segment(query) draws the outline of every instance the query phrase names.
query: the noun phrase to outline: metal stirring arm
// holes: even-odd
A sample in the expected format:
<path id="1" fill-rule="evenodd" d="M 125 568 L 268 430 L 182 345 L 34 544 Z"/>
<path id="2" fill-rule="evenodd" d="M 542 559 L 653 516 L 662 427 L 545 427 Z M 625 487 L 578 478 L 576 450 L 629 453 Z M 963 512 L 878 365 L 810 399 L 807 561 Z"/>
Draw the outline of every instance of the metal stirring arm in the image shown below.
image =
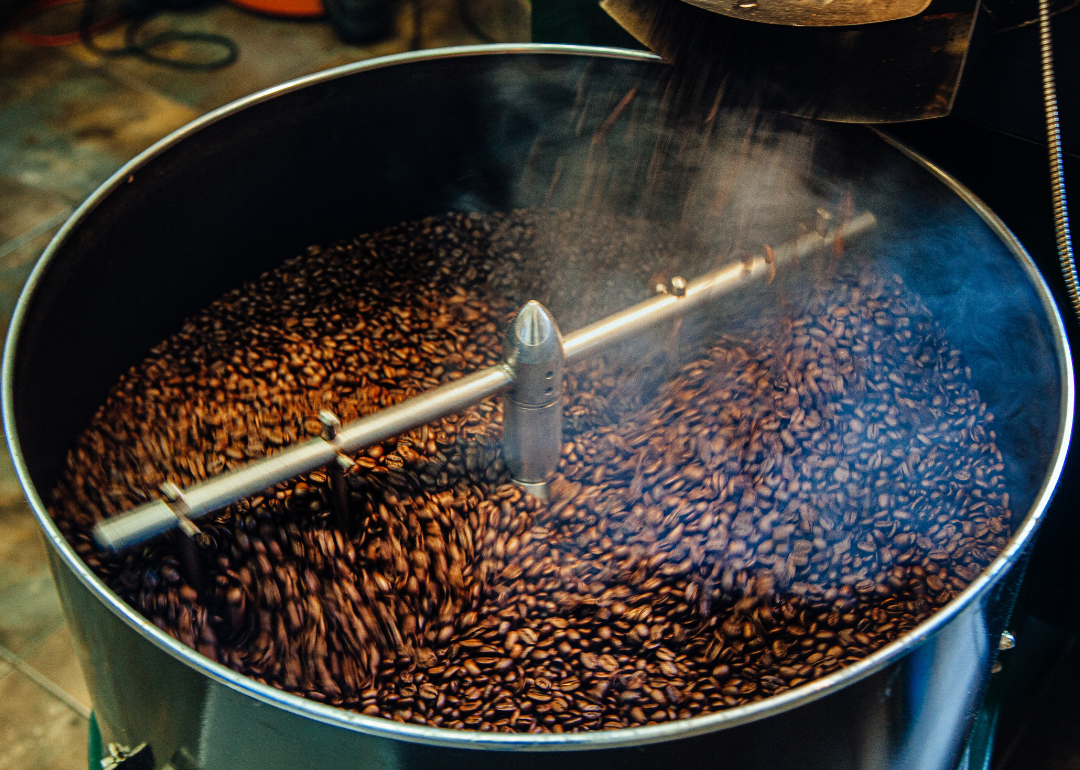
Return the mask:
<path id="1" fill-rule="evenodd" d="M 782 264 L 810 255 L 838 241 L 858 236 L 876 226 L 876 217 L 866 211 L 825 234 L 811 233 L 766 253 L 735 262 L 687 283 L 673 281 L 676 290 L 644 301 L 562 338 L 552 316 L 537 302 L 529 302 L 519 314 L 511 330 L 507 360 L 374 413 L 337 430 L 181 490 L 170 489 L 169 500 L 154 501 L 95 525 L 94 537 L 102 547 L 119 553 L 254 494 L 378 443 L 474 405 L 491 396 L 511 391 L 504 405 L 504 455 L 515 481 L 535 494 L 544 495 L 544 483 L 554 474 L 561 445 L 561 414 L 562 368 L 712 301 L 746 283 L 772 276 Z"/>

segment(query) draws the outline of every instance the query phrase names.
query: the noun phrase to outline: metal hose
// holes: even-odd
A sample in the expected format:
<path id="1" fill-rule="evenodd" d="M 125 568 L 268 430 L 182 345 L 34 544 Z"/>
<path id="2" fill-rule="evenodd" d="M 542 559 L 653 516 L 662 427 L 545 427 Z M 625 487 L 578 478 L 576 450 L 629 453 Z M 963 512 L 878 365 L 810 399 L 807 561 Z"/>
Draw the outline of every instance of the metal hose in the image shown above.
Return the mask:
<path id="1" fill-rule="evenodd" d="M 1064 178 L 1063 160 L 1053 63 L 1051 27 L 1050 0 L 1039 0 L 1039 20 L 1042 76 L 1048 140 L 1053 210 L 1057 248 L 1068 295 L 1075 317 L 1080 321 L 1080 291 L 1078 287 L 1077 270 L 1072 248 Z"/>

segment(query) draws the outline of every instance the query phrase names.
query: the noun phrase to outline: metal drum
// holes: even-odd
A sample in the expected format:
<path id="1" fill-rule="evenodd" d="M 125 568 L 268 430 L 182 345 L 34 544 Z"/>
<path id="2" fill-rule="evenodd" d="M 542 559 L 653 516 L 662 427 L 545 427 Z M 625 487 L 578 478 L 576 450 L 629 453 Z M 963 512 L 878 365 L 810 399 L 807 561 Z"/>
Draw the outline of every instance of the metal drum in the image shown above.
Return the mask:
<path id="1" fill-rule="evenodd" d="M 48 544 L 51 563 L 105 740 L 151 746 L 157 765 L 220 770 L 295 768 L 565 767 L 570 768 L 915 768 L 956 768 L 991 671 L 1027 554 L 1061 471 L 1074 414 L 1071 360 L 1059 315 L 1034 264 L 1001 222 L 957 183 L 882 135 L 858 126 L 815 125 L 812 142 L 792 144 L 786 169 L 824 201 L 844 185 L 882 223 L 866 249 L 919 292 L 971 368 L 972 378 L 997 418 L 998 441 L 1015 484 L 1016 532 L 1008 546 L 960 596 L 911 632 L 858 663 L 779 695 L 718 713 L 659 725 L 592 733 L 525 735 L 454 731 L 371 718 L 305 700 L 247 679 L 180 644 L 135 613 L 90 572 L 57 530 L 44 507 L 70 445 L 117 378 L 196 309 L 308 246 L 451 210 L 505 210 L 526 206 L 581 207 L 587 190 L 613 212 L 677 220 L 697 211 L 679 149 L 690 130 L 657 125 L 633 135 L 604 129 L 607 115 L 631 87 L 641 100 L 664 101 L 667 67 L 651 56 L 617 50 L 515 45 L 416 53 L 335 69 L 257 94 L 206 116 L 166 139 L 124 167 L 77 211 L 49 246 L 26 286 L 13 319 L 4 355 L 3 414 L 10 451 Z M 759 244 L 777 230 L 795 231 L 790 201 L 759 194 L 749 229 Z M 619 166 L 664 143 L 673 149 L 653 164 Z M 586 131 L 576 116 L 588 104 L 608 104 Z M 650 201 L 643 192 L 659 178 L 667 187 Z M 602 196 L 586 182 L 606 168 Z M 611 146 L 595 139 L 610 131 Z"/>

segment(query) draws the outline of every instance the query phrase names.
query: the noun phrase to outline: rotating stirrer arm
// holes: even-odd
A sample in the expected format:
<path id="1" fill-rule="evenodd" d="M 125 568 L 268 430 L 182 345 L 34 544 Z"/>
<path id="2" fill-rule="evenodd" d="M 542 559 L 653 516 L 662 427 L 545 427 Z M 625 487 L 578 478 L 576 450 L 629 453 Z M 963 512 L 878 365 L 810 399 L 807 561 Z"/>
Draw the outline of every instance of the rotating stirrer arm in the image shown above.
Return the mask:
<path id="1" fill-rule="evenodd" d="M 196 520 L 289 479 L 332 463 L 350 465 L 348 455 L 462 410 L 500 393 L 504 395 L 504 455 L 515 482 L 537 496 L 546 496 L 546 483 L 555 473 L 562 441 L 562 367 L 596 354 L 647 329 L 702 306 L 746 283 L 771 277 L 786 262 L 813 254 L 835 242 L 858 236 L 876 226 L 875 216 L 866 211 L 824 234 L 812 233 L 760 255 L 734 262 L 687 283 L 672 280 L 679 290 L 661 294 L 562 337 L 552 316 L 539 302 L 529 301 L 518 314 L 508 336 L 507 358 L 504 362 L 453 381 L 340 427 L 330 413 L 320 416 L 327 428 L 323 435 L 181 490 L 170 485 L 162 498 L 97 524 L 93 534 L 101 547 L 120 553 L 179 527 L 190 535 L 197 532 Z M 335 473 L 330 478 L 339 482 L 343 474 Z"/>

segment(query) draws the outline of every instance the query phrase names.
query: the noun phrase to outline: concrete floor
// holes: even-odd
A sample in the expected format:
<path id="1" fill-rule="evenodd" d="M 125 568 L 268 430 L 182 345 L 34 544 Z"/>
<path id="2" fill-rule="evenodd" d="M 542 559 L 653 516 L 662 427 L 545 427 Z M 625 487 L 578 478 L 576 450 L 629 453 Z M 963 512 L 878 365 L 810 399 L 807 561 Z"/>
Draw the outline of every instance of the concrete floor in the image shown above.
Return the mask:
<path id="1" fill-rule="evenodd" d="M 0 37 L 0 329 L 5 330 L 23 283 L 50 238 L 79 203 L 127 160 L 191 119 L 242 96 L 289 79 L 358 60 L 410 50 L 481 42 L 463 23 L 456 0 L 421 0 L 421 28 L 417 35 L 414 4 L 402 3 L 392 37 L 367 47 L 342 45 L 323 21 L 282 21 L 251 14 L 230 5 L 213 5 L 193 13 L 161 15 L 146 30 L 170 28 L 216 32 L 231 37 L 240 47 L 239 61 L 222 71 L 193 73 L 158 67 L 136 59 L 103 59 L 78 45 L 61 48 L 34 48 L 16 40 L 9 32 Z M 22 495 L 5 450 L 0 450 L 0 770 L 82 770 L 87 767 L 87 735 L 91 705 L 49 571 L 38 528 Z M 529 40 L 528 9 L 523 0 L 467 0 L 473 17 L 491 39 L 508 42 Z M 102 46 L 118 45 L 120 32 L 102 35 Z"/>

